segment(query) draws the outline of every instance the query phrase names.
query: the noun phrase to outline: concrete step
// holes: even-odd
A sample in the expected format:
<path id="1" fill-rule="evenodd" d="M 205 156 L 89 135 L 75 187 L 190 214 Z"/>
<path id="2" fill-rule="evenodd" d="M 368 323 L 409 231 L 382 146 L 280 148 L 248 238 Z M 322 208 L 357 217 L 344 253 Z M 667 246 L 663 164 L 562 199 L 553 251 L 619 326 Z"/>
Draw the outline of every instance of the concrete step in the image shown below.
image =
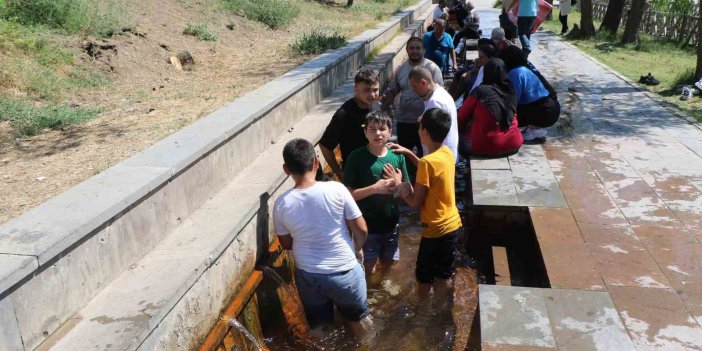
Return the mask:
<path id="1" fill-rule="evenodd" d="M 479 285 L 479 302 L 482 350 L 521 350 L 525 349 L 544 350 L 569 350 L 634 351 L 635 347 L 616 310 L 609 294 L 605 292 L 576 290 L 527 288 L 519 287 Z"/>

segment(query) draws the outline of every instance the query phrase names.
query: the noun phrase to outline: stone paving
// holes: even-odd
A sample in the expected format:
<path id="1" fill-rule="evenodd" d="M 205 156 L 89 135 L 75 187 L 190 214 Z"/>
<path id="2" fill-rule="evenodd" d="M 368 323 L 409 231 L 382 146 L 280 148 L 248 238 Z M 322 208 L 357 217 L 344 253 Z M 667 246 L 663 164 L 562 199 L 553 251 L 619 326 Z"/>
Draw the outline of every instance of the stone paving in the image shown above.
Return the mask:
<path id="1" fill-rule="evenodd" d="M 563 110 L 560 121 L 550 129 L 546 144 L 525 146 L 515 157 L 498 160 L 472 160 L 474 204 L 481 205 L 528 206 L 553 289 L 537 289 L 480 285 L 480 305 L 483 350 L 702 350 L 702 142 L 702 131 L 698 124 L 689 122 L 568 44 L 548 33 L 537 33 L 532 37 L 536 44 L 530 59 L 558 91 Z M 497 11 L 482 9 L 483 31 L 488 34 Z"/>

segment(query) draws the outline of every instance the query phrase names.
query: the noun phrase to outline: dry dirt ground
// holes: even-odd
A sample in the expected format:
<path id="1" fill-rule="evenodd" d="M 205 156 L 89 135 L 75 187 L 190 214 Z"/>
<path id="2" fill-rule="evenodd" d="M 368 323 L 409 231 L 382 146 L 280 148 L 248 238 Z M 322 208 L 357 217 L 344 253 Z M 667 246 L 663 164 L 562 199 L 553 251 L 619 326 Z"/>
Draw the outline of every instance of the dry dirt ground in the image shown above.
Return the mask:
<path id="1" fill-rule="evenodd" d="M 287 28 L 275 30 L 222 9 L 205 0 L 201 2 L 184 0 L 130 1 L 130 18 L 135 30 L 107 39 L 87 38 L 94 42 L 115 45 L 116 51 L 107 50 L 103 58 L 108 57 L 111 66 L 110 81 L 104 86 L 83 91 L 67 98 L 71 103 L 83 106 L 99 106 L 101 113 L 97 119 L 59 131 L 46 131 L 34 137 L 17 137 L 7 122 L 0 123 L 0 223 L 6 222 L 80 182 L 131 156 L 221 106 L 291 69 L 310 58 L 292 55 L 289 45 L 300 34 L 316 27 L 337 27 L 350 38 L 378 22 L 373 15 L 351 11 L 342 7 L 345 1 L 319 3 L 306 0 L 300 2 L 302 9 L 300 16 Z M 188 23 L 206 23 L 220 38 L 215 42 L 201 41 L 181 33 Z M 179 71 L 166 61 L 182 49 L 191 52 L 196 63 L 191 71 Z M 69 49 L 82 56 L 81 39 L 75 39 Z M 86 59 L 84 65 L 94 65 L 110 71 L 105 63 Z M 236 24 L 232 31 L 225 27 L 231 20 Z"/>

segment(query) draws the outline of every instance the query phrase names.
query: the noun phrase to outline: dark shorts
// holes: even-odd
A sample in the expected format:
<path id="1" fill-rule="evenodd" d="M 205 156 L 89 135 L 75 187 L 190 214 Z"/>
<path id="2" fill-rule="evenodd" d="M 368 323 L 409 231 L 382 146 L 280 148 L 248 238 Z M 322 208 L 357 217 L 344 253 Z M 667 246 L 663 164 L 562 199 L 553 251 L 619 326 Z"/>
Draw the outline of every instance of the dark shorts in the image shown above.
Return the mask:
<path id="1" fill-rule="evenodd" d="M 364 260 L 369 260 L 380 259 L 386 261 L 396 261 L 400 259 L 399 244 L 399 225 L 396 225 L 392 231 L 385 233 L 369 233 L 363 247 Z"/>
<path id="2" fill-rule="evenodd" d="M 455 269 L 454 252 L 456 248 L 456 242 L 463 228 L 460 228 L 440 238 L 421 238 L 418 255 L 415 274 L 418 281 L 425 284 L 432 284 L 438 279 L 448 279 L 453 276 Z"/>
<path id="3" fill-rule="evenodd" d="M 298 269 L 296 271 L 296 283 L 309 325 L 313 328 L 321 324 L 327 324 L 332 322 L 334 318 L 334 305 L 344 318 L 350 321 L 357 322 L 370 313 L 368 308 L 365 275 L 363 267 L 359 264 L 352 269 L 344 272 L 327 274 L 311 273 Z"/>

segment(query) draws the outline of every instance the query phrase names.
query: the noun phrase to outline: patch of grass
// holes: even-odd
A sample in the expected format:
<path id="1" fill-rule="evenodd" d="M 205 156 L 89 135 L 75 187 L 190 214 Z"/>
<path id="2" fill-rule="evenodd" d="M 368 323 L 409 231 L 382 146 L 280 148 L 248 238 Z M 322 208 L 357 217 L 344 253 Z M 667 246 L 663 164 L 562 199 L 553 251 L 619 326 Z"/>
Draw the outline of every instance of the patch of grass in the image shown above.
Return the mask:
<path id="1" fill-rule="evenodd" d="M 291 47 L 297 54 L 302 55 L 319 54 L 329 50 L 337 49 L 347 44 L 347 38 L 337 30 L 320 29 L 322 30 L 314 29 L 299 37 L 291 45 Z"/>
<path id="2" fill-rule="evenodd" d="M 623 45 L 619 43 L 620 35 L 604 35 L 598 33 L 593 39 L 581 39 L 574 35 L 567 35 L 565 39 L 594 58 L 637 83 L 641 75 L 646 75 L 650 72 L 661 83 L 656 86 L 639 85 L 643 88 L 655 93 L 667 102 L 702 122 L 702 99 L 699 94 L 688 101 L 681 101 L 677 86 L 683 84 L 693 84 L 696 80 L 693 71 L 696 64 L 696 54 L 693 48 L 683 48 L 677 43 L 656 38 L 643 34 L 638 44 Z M 543 27 L 556 33 L 560 33 L 560 23 L 557 19 L 558 13 L 554 8 L 554 21 L 545 21 Z M 572 29 L 573 23 L 580 23 L 580 13 L 574 12 L 569 15 L 569 24 Z M 599 23 L 595 23 L 595 27 L 599 29 Z"/>
<path id="3" fill-rule="evenodd" d="M 39 25 L 74 32 L 84 31 L 92 33 L 104 33 L 115 30 L 126 22 L 124 7 L 124 3 L 117 0 L 0 0 L 0 19 L 5 19 L 25 25 Z"/>
<path id="4" fill-rule="evenodd" d="M 201 23 L 194 24 L 188 24 L 186 28 L 184 29 L 183 34 L 193 36 L 200 40 L 205 41 L 215 41 L 218 39 L 218 35 L 209 31 L 207 24 Z"/>
<path id="5" fill-rule="evenodd" d="M 50 105 L 42 107 L 36 107 L 31 103 L 26 101 L 0 97 L 0 121 L 9 121 L 17 133 L 21 135 L 34 135 L 45 129 L 60 129 L 64 127 L 80 123 L 95 118 L 97 115 L 98 111 L 94 109 L 76 108 L 71 108 L 55 105 Z"/>
<path id="6" fill-rule="evenodd" d="M 382 3 L 370 2 L 362 1 L 364 2 L 356 2 L 349 8 L 353 11 L 366 13 L 372 16 L 376 20 L 382 20 L 385 14 L 384 7 Z"/>
<path id="7" fill-rule="evenodd" d="M 27 26 L 0 19 L 0 61 L 0 89 L 8 89 L 18 91 L 25 94 L 30 98 L 48 100 L 56 102 L 69 93 L 81 88 L 100 86 L 108 81 L 107 76 L 96 69 L 86 68 L 76 64 L 74 54 L 64 48 L 63 43 L 55 39 L 55 35 L 44 27 L 38 26 Z"/>
<path id="8" fill-rule="evenodd" d="M 289 0 L 222 0 L 226 7 L 234 11 L 241 11 L 246 18 L 264 23 L 272 29 L 282 28 L 286 26 L 300 14 L 300 8 L 296 4 Z"/>

